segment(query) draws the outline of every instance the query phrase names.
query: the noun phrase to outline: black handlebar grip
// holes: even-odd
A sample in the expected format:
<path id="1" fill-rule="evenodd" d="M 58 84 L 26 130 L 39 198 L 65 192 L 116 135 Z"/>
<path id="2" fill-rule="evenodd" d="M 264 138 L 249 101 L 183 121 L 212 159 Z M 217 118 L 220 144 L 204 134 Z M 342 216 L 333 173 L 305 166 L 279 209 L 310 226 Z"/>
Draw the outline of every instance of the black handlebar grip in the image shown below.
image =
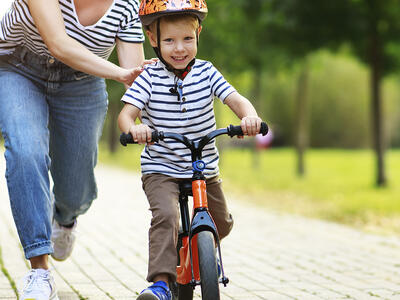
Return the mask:
<path id="1" fill-rule="evenodd" d="M 156 130 L 152 132 L 152 137 L 151 142 L 158 142 L 161 138 L 162 140 L 164 135 L 162 131 L 158 131 Z"/>
<path id="2" fill-rule="evenodd" d="M 268 133 L 269 129 L 267 124 L 264 122 L 261 123 L 260 134 L 262 134 L 264 136 Z"/>
<path id="3" fill-rule="evenodd" d="M 130 133 L 126 134 L 127 133 L 122 133 L 120 136 L 120 142 L 123 146 L 127 146 L 128 143 L 134 143 L 132 136 Z"/>
<path id="4" fill-rule="evenodd" d="M 230 137 L 237 136 L 243 136 L 243 132 L 240 125 L 238 126 L 231 125 L 227 128 L 228 130 L 228 134 Z"/>
<path id="5" fill-rule="evenodd" d="M 243 136 L 243 132 L 240 125 L 239 126 L 235 126 L 231 125 L 228 128 L 228 134 L 230 137 L 237 136 Z M 260 135 L 261 133 L 264 137 L 267 134 L 269 129 L 267 124 L 264 122 L 262 122 L 261 124 L 260 131 Z"/>
<path id="6" fill-rule="evenodd" d="M 130 133 L 126 134 L 127 133 L 122 133 L 120 136 L 120 143 L 124 146 L 126 146 L 128 144 L 135 144 L 138 143 L 134 141 L 132 136 Z M 152 137 L 151 142 L 157 142 L 162 138 L 163 134 L 160 130 L 160 132 L 156 131 L 153 131 L 152 133 Z"/>

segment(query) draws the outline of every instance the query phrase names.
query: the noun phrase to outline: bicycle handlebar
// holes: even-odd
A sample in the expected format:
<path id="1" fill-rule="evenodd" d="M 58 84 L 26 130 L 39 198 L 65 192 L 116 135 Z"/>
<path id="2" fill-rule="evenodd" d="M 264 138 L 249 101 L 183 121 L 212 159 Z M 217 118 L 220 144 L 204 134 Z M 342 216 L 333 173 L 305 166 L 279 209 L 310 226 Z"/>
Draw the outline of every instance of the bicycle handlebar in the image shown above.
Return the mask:
<path id="1" fill-rule="evenodd" d="M 229 125 L 227 128 L 228 132 L 227 133 L 230 137 L 239 136 L 243 136 L 243 132 L 241 127 L 240 125 L 236 126 L 232 125 Z M 267 124 L 264 122 L 261 123 L 260 132 L 258 132 L 264 136 L 268 133 L 269 129 Z"/>
<path id="2" fill-rule="evenodd" d="M 243 136 L 243 132 L 240 125 L 236 126 L 230 124 L 227 128 L 217 129 L 211 132 L 201 139 L 200 143 L 203 144 L 208 143 L 208 141 L 214 138 L 219 135 L 226 134 L 231 137 L 238 136 Z M 166 138 L 170 138 L 181 142 L 190 148 L 192 142 L 184 136 L 180 134 L 160 131 L 152 131 L 152 137 L 151 142 L 157 142 Z M 132 135 L 130 133 L 126 134 L 125 132 L 120 135 L 120 142 L 124 147 L 128 144 L 135 144 L 138 142 L 133 141 Z M 264 136 L 267 134 L 269 129 L 267 124 L 264 122 L 261 123 L 260 133 Z M 206 142 L 201 143 L 202 140 L 205 140 Z"/>

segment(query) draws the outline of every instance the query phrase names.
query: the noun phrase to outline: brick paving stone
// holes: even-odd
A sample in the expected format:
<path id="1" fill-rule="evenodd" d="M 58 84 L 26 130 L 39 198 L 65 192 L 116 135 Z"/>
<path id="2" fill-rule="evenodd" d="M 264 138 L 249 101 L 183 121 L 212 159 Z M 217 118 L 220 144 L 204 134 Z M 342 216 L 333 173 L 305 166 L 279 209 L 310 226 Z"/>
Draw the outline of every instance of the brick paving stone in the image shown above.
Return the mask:
<path id="1" fill-rule="evenodd" d="M 0 287 L 0 299 L 14 299 L 16 296 L 15 292 L 11 289 L 9 284 Z"/>
<path id="2" fill-rule="evenodd" d="M 58 295 L 60 299 L 69 300 L 78 300 L 79 296 L 75 293 L 64 279 L 60 275 L 57 271 L 58 270 L 53 270 L 52 273 L 54 277 L 56 284 L 56 286 L 58 291 Z"/>
<path id="3" fill-rule="evenodd" d="M 264 291 L 260 292 L 255 292 L 254 298 L 250 297 L 246 298 L 249 299 L 267 299 L 282 300 L 295 299 L 295 298 L 289 295 L 275 291 Z M 244 294 L 243 297 L 246 297 Z M 242 298 L 237 298 L 240 299 Z"/>
<path id="4" fill-rule="evenodd" d="M 320 299 L 318 296 L 317 297 L 313 291 L 302 290 L 291 288 L 287 288 L 282 291 L 287 295 L 287 296 L 292 297 L 295 299 L 302 299 L 313 300 Z"/>
<path id="5" fill-rule="evenodd" d="M 395 292 L 389 290 L 383 289 L 370 289 L 369 291 L 373 294 L 378 296 L 384 299 L 400 299 L 400 295 L 395 293 Z"/>
<path id="6" fill-rule="evenodd" d="M 342 225 L 273 212 L 238 201 L 227 192 L 227 196 L 235 221 L 235 225 L 231 235 L 223 241 L 222 248 L 225 270 L 230 282 L 226 288 L 221 286 L 221 300 L 296 299 L 376 299 L 400 299 L 400 238 L 396 236 L 383 236 L 364 233 Z M 148 286 L 146 280 L 148 247 L 147 243 L 150 214 L 138 174 L 100 165 L 96 170 L 99 190 L 99 197 L 88 212 L 79 218 L 77 243 L 71 258 L 63 262 L 51 261 L 61 300 L 90 299 L 135 299 L 142 289 Z M 18 282 L 28 269 L 28 265 L 24 259 L 10 211 L 5 180 L 0 177 L 0 244 L 4 266 L 12 280 Z M 15 299 L 15 294 L 7 277 L 0 272 L 0 299 Z M 4 173 L 4 160 L 0 160 L 0 173 Z M 201 299 L 199 287 L 195 292 L 195 299 Z"/>

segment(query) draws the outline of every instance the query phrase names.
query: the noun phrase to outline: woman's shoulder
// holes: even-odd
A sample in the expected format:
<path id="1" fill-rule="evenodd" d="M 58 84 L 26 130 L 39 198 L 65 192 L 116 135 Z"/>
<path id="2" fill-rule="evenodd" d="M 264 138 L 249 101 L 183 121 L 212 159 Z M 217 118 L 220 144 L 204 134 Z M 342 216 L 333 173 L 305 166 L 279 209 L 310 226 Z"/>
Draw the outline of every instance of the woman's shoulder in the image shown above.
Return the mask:
<path id="1" fill-rule="evenodd" d="M 139 0 L 114 0 L 114 5 L 124 8 L 126 10 L 131 12 L 135 14 L 138 14 L 139 8 Z"/>

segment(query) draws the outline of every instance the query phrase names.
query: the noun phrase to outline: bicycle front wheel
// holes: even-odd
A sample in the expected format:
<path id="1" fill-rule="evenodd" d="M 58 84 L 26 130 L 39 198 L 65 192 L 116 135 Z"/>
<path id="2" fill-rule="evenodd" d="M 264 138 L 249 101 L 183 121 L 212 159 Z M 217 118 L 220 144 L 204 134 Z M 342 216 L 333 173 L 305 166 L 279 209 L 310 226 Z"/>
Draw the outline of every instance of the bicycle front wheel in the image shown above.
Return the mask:
<path id="1" fill-rule="evenodd" d="M 216 255 L 214 241 L 214 237 L 212 233 L 208 231 L 203 231 L 198 233 L 197 237 L 198 241 L 198 252 L 199 266 L 201 286 L 202 299 L 207 300 L 220 300 L 218 277 L 218 273 Z"/>
<path id="2" fill-rule="evenodd" d="M 192 300 L 193 298 L 193 290 L 192 286 L 188 284 L 189 285 L 182 285 L 178 284 L 178 295 L 177 299 L 180 300 Z"/>

